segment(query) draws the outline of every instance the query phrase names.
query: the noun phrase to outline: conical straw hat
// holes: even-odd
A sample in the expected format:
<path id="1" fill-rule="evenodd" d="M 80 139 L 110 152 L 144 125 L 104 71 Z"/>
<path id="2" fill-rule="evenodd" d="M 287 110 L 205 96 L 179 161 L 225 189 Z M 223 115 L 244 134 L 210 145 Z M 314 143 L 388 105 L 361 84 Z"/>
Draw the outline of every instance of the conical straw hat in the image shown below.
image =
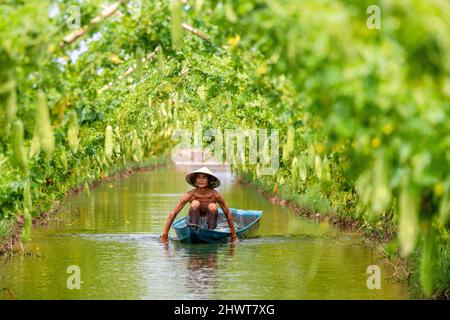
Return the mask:
<path id="1" fill-rule="evenodd" d="M 215 188 L 219 187 L 220 183 L 220 181 L 217 176 L 215 176 L 207 167 L 203 167 L 201 168 L 196 170 L 186 175 L 186 182 L 191 185 L 195 187 L 196 187 L 195 182 L 197 173 L 202 173 L 206 174 L 210 176 L 210 181 L 209 186 L 213 188 Z"/>

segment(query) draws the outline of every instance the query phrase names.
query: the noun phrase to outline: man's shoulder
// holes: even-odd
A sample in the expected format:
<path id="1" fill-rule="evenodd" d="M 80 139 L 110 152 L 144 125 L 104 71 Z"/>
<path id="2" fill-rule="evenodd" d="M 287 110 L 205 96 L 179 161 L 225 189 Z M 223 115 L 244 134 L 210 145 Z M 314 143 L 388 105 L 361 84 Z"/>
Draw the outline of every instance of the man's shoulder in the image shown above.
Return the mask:
<path id="1" fill-rule="evenodd" d="M 185 198 L 190 198 L 193 194 L 193 193 L 195 190 L 196 189 L 192 189 L 183 194 L 182 198 L 187 199 Z"/>

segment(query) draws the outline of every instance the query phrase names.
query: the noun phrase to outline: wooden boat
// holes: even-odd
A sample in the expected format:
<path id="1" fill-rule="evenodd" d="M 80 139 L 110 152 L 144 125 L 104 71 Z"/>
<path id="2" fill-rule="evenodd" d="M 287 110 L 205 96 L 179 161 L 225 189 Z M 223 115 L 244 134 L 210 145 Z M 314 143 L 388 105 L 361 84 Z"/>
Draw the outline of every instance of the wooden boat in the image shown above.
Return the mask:
<path id="1" fill-rule="evenodd" d="M 229 239 L 231 235 L 227 220 L 220 207 L 217 212 L 219 213 L 217 227 L 214 229 L 207 229 L 187 223 L 186 217 L 181 218 L 173 223 L 173 227 L 176 232 L 179 241 L 186 242 L 194 242 L 217 243 L 225 242 Z M 263 211 L 245 210 L 230 208 L 230 212 L 232 215 L 236 231 L 237 238 L 245 238 L 254 234 L 258 228 Z"/>

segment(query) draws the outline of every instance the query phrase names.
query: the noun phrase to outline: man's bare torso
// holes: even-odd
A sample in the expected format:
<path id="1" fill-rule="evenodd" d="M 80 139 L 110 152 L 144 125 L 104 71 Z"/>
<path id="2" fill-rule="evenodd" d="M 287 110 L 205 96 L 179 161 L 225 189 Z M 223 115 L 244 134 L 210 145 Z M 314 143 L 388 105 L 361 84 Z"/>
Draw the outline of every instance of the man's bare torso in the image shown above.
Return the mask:
<path id="1" fill-rule="evenodd" d="M 191 190 L 187 192 L 189 196 L 189 202 L 194 201 L 192 200 L 197 200 L 199 201 L 201 206 L 207 206 L 211 203 L 215 203 L 217 202 L 217 198 L 218 192 L 212 189 L 208 188 L 205 192 L 200 192 L 197 188 Z"/>

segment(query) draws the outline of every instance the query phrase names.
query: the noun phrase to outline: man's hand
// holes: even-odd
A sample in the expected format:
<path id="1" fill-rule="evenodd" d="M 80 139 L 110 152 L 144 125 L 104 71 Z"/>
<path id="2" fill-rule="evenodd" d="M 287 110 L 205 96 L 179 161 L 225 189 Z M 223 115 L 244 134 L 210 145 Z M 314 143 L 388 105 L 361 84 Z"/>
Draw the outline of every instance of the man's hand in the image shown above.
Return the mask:
<path id="1" fill-rule="evenodd" d="M 161 242 L 168 242 L 168 235 L 166 234 L 162 234 L 160 237 Z"/>
<path id="2" fill-rule="evenodd" d="M 236 235 L 232 235 L 231 238 L 230 243 L 232 244 L 236 244 L 240 241 L 239 240 Z"/>
<path id="3" fill-rule="evenodd" d="M 171 226 L 175 218 L 189 200 L 190 199 L 190 195 L 189 193 L 185 193 L 181 198 L 179 202 L 174 209 L 169 215 L 166 222 L 163 233 L 160 239 L 163 243 L 168 241 L 168 234 Z"/>

